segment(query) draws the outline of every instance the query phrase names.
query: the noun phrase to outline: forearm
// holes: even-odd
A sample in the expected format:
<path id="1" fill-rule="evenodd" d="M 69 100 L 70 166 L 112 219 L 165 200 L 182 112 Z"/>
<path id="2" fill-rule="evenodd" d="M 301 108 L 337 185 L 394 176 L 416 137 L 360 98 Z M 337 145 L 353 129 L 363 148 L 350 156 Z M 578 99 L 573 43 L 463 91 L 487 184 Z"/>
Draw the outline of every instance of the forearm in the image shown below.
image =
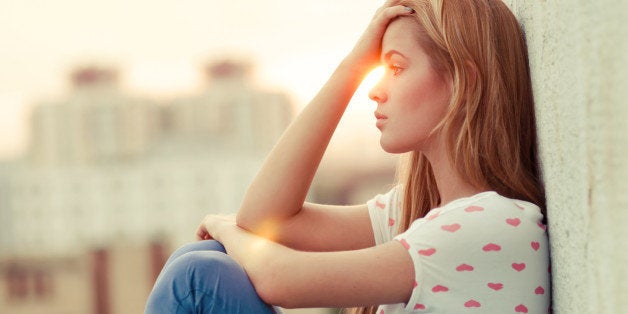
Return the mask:
<path id="1" fill-rule="evenodd" d="M 368 67 L 361 67 L 361 63 L 347 58 L 339 66 L 318 94 L 291 124 L 271 152 L 247 191 L 238 214 L 237 221 L 239 226 L 257 233 L 264 232 L 263 226 L 271 226 L 295 214 L 301 209 L 314 176 L 330 140 L 351 98 L 364 76 L 368 71 Z"/>
<path id="2" fill-rule="evenodd" d="M 405 247 L 398 242 L 392 241 L 384 245 L 360 250 L 321 253 L 296 251 L 246 231 L 234 225 L 220 224 L 212 229 L 216 239 L 224 245 L 228 254 L 243 267 L 260 297 L 267 303 L 288 308 L 299 307 L 342 307 L 362 305 L 398 303 L 408 300 L 414 280 L 413 265 Z"/>
<path id="3" fill-rule="evenodd" d="M 237 261 L 240 266 L 245 270 L 257 292 L 264 301 L 270 304 L 278 305 L 278 301 L 275 294 L 277 288 L 284 285 L 278 284 L 285 276 L 285 264 L 291 264 L 298 252 L 264 238 L 248 232 L 236 226 L 232 227 L 223 227 L 218 233 L 216 240 L 222 243 L 230 257 Z"/>

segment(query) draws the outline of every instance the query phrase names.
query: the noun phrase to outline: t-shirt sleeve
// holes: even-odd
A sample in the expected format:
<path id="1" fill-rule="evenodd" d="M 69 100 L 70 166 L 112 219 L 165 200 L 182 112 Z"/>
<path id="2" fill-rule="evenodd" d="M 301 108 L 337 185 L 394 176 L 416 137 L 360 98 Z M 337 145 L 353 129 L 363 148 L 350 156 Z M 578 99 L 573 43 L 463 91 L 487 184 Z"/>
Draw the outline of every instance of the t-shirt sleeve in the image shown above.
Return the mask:
<path id="1" fill-rule="evenodd" d="M 391 241 L 394 236 L 398 234 L 398 223 L 400 214 L 399 193 L 399 187 L 395 187 L 385 194 L 379 194 L 367 202 L 367 205 L 371 221 L 376 245 L 382 244 Z"/>

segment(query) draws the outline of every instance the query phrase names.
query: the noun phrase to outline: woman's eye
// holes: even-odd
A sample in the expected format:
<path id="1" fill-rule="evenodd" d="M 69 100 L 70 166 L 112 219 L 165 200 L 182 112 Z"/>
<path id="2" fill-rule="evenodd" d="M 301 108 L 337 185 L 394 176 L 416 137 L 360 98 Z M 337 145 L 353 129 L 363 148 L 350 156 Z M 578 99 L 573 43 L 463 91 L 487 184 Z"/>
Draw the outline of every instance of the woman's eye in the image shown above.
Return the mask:
<path id="1" fill-rule="evenodd" d="M 396 65 L 390 65 L 389 67 L 390 71 L 394 74 L 392 75 L 397 75 L 401 72 L 402 68 Z"/>

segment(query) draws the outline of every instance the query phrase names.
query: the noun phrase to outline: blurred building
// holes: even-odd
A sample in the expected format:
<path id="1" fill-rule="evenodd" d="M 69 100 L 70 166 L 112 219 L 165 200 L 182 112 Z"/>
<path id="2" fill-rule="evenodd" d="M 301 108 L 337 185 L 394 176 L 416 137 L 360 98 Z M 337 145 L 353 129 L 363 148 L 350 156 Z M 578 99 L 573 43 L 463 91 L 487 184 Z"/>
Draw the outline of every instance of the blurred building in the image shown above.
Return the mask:
<path id="1" fill-rule="evenodd" d="M 35 107 L 32 117 L 32 141 L 28 155 L 6 167 L 0 186 L 2 196 L 2 228 L 4 234 L 1 255 L 15 255 L 42 256 L 74 254 L 88 248 L 122 240 L 133 243 L 144 243 L 157 236 L 166 237 L 180 243 L 191 240 L 195 226 L 202 216 L 210 212 L 232 212 L 237 210 L 241 197 L 267 152 L 292 118 L 292 107 L 285 95 L 261 90 L 250 84 L 247 65 L 231 62 L 221 62 L 207 67 L 211 82 L 205 91 L 197 95 L 178 98 L 167 103 L 131 96 L 118 86 L 116 71 L 107 68 L 89 67 L 79 69 L 71 75 L 73 90 L 63 99 L 46 102 Z"/>
<path id="2" fill-rule="evenodd" d="M 97 163 L 141 157 L 148 151 L 159 135 L 160 106 L 151 100 L 131 96 L 118 86 L 117 72 L 111 69 L 90 66 L 76 70 L 71 76 L 73 89 L 67 97 L 39 104 L 34 109 L 31 124 L 32 137 L 28 159 L 34 165 L 58 167 L 64 165 L 92 165 Z"/>
<path id="3" fill-rule="evenodd" d="M 224 61 L 209 65 L 205 70 L 208 83 L 202 92 L 165 101 L 133 96 L 118 85 L 118 73 L 114 69 L 90 66 L 78 69 L 71 74 L 72 88 L 65 98 L 42 102 L 35 107 L 32 115 L 30 148 L 23 158 L 0 164 L 0 313 L 137 313 L 142 311 L 146 297 L 169 252 L 177 246 L 194 240 L 194 232 L 203 216 L 209 213 L 236 212 L 247 188 L 271 148 L 293 117 L 293 107 L 285 94 L 263 90 L 252 84 L 250 64 Z M 359 139 L 346 140 L 345 147 L 356 154 L 337 153 L 324 160 L 310 195 L 312 201 L 341 204 L 363 201 L 382 189 L 391 179 L 392 163 L 390 159 L 374 158 L 361 149 Z"/>
<path id="4" fill-rule="evenodd" d="M 99 314 L 122 313 L 142 313 L 145 302 L 153 283 L 167 256 L 163 245 L 159 241 L 139 246 L 123 244 L 113 244 L 108 247 L 96 248 L 77 254 L 48 258 L 5 258 L 0 264 L 1 283 L 0 290 L 0 313 L 25 314 L 39 313 L 56 314 L 79 314 L 92 313 Z"/>
<path id="5" fill-rule="evenodd" d="M 235 212 L 246 188 L 259 168 L 264 157 L 292 118 L 293 108 L 285 94 L 260 90 L 250 82 L 249 65 L 231 62 L 218 62 L 207 67 L 209 83 L 204 91 L 196 95 L 181 97 L 166 102 L 132 96 L 119 87 L 116 70 L 92 66 L 78 69 L 71 76 L 73 88 L 65 98 L 39 103 L 32 113 L 30 149 L 24 158 L 0 164 L 0 313 L 140 313 L 156 275 L 172 247 L 194 240 L 194 232 L 200 219 L 207 213 Z"/>
<path id="6" fill-rule="evenodd" d="M 252 153 L 266 153 L 268 149 L 272 147 L 293 117 L 293 110 L 285 94 L 261 91 L 253 86 L 250 79 L 251 65 L 244 63 L 223 62 L 207 66 L 206 73 L 209 84 L 202 94 L 189 97 L 180 97 L 165 107 L 162 113 L 161 128 L 167 134 L 169 143 L 180 143 L 191 139 L 211 144 L 214 151 L 222 148 L 226 151 L 234 151 Z"/>

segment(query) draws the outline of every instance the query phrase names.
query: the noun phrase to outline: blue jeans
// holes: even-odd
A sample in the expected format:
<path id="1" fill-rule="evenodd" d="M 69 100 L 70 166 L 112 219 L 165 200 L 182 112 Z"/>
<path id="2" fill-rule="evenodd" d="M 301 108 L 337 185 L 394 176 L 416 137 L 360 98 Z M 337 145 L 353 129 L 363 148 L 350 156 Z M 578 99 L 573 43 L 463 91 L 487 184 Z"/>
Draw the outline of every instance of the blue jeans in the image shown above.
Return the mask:
<path id="1" fill-rule="evenodd" d="M 169 258 L 157 279 L 146 305 L 145 314 L 160 313 L 248 313 L 275 313 L 274 308 L 261 300 L 248 277 L 240 265 L 227 255 L 223 246 L 218 241 L 208 240 L 188 244 L 175 251 Z"/>

